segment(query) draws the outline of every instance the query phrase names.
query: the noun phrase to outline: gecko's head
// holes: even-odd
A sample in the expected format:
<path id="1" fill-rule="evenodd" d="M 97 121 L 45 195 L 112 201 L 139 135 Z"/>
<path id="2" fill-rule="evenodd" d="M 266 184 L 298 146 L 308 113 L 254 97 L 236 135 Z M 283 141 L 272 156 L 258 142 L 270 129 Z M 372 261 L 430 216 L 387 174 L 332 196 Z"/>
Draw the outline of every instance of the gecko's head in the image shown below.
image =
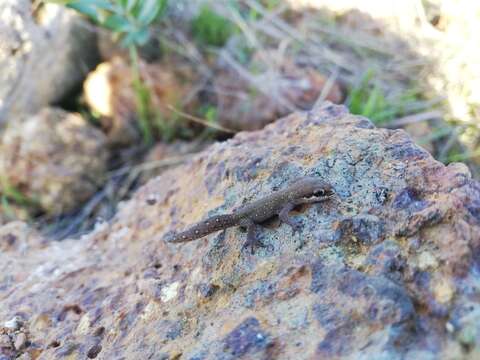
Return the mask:
<path id="1" fill-rule="evenodd" d="M 310 177 L 299 180 L 297 183 L 301 193 L 299 194 L 302 199 L 306 200 L 323 201 L 328 199 L 334 196 L 335 192 L 332 186 L 326 182 L 318 178 L 313 177 Z"/>

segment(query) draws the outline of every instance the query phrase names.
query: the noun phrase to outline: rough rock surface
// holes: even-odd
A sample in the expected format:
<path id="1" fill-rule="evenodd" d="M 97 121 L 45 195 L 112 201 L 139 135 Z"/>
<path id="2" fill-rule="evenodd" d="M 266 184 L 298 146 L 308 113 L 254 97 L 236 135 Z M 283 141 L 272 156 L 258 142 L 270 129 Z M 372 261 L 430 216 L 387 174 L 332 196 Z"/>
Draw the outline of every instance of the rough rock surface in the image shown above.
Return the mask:
<path id="1" fill-rule="evenodd" d="M 18 121 L 18 116 L 35 113 L 43 107 L 58 101 L 79 84 L 84 76 L 93 65 L 98 57 L 96 46 L 95 34 L 80 17 L 71 11 L 67 11 L 64 7 L 53 4 L 44 4 L 27 0 L 1 0 L 0 6 L 0 125 L 9 120 Z"/>
<path id="2" fill-rule="evenodd" d="M 375 129 L 367 119 L 349 114 L 343 107 L 328 104 L 314 112 L 292 114 L 257 132 L 239 134 L 227 142 L 214 145 L 185 163 L 142 186 L 132 200 L 124 204 L 110 224 L 102 224 L 82 239 L 46 244 L 0 227 L 0 239 L 10 245 L 2 246 L 0 288 L 1 350 L 6 356 L 28 354 L 37 359 L 151 359 L 441 359 L 479 358 L 480 354 L 480 291 L 478 254 L 480 249 L 480 184 L 473 180 L 464 164 L 442 165 L 413 143 L 403 130 Z M 305 226 L 293 237 L 289 226 L 272 223 L 263 231 L 263 242 L 269 246 L 253 254 L 241 250 L 246 235 L 236 227 L 180 246 L 162 241 L 168 231 L 180 229 L 206 216 L 226 212 L 250 200 L 266 195 L 305 174 L 320 176 L 335 187 L 338 199 L 307 207 L 297 214 Z"/>
<path id="3" fill-rule="evenodd" d="M 86 121 L 78 114 L 70 113 L 54 108 L 44 108 L 36 115 L 28 117 L 25 121 L 11 122 L 5 130 L 0 141 L 0 172 L 1 176 L 0 193 L 6 193 L 6 186 L 15 188 L 44 211 L 51 215 L 60 214 L 72 210 L 97 191 L 98 187 L 105 175 L 108 154 L 105 135 Z"/>

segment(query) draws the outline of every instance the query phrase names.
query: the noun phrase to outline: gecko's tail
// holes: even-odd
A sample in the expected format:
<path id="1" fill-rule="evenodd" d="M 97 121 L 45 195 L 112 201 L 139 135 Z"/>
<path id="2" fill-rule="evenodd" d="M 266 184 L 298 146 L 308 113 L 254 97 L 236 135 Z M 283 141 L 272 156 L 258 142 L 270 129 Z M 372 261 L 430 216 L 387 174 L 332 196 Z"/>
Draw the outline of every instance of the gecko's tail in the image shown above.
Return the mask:
<path id="1" fill-rule="evenodd" d="M 182 232 L 175 234 L 169 233 L 165 238 L 166 241 L 172 243 L 178 243 L 191 241 L 205 236 L 217 231 L 233 226 L 238 225 L 238 222 L 235 216 L 229 215 L 218 215 L 207 219 L 193 226 Z"/>

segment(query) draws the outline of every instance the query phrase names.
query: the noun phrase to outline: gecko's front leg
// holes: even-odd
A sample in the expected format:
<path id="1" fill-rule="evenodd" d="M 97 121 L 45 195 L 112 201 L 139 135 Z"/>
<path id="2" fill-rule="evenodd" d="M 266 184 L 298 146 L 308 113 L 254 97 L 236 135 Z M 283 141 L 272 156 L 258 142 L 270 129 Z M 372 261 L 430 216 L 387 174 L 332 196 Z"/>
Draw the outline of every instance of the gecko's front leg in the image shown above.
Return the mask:
<path id="1" fill-rule="evenodd" d="M 278 216 L 281 221 L 289 225 L 292 229 L 292 235 L 293 235 L 298 232 L 300 232 L 303 227 L 302 223 L 297 220 L 296 220 L 289 216 L 289 213 L 296 205 L 292 203 L 287 203 L 287 205 L 286 203 L 280 212 L 279 212 Z"/>
<path id="2" fill-rule="evenodd" d="M 247 230 L 247 239 L 242 248 L 242 250 L 248 247 L 250 247 L 252 256 L 254 253 L 254 249 L 257 247 L 267 247 L 258 239 L 257 234 L 257 230 L 260 226 L 253 221 L 253 220 L 246 218 L 240 222 L 240 226 L 245 227 Z"/>

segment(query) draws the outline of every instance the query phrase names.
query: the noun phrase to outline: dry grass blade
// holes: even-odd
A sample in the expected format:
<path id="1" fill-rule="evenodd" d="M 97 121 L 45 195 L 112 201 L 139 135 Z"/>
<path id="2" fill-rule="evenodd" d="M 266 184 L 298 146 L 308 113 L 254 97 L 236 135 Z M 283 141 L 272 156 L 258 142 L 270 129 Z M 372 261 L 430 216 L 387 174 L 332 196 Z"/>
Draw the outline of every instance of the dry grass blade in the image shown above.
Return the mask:
<path id="1" fill-rule="evenodd" d="M 131 191 L 133 185 L 144 171 L 146 171 L 178 165 L 184 162 L 191 157 L 193 153 L 189 153 L 184 155 L 170 157 L 156 161 L 145 162 L 138 165 L 126 166 L 109 172 L 108 176 L 108 180 L 102 189 L 95 194 L 75 215 L 69 216 L 65 219 L 52 226 L 48 233 L 50 237 L 60 240 L 73 236 L 77 236 L 83 232 L 87 231 L 93 227 L 97 221 L 97 214 L 102 213 L 109 213 L 113 216 L 113 211 L 107 211 L 104 209 L 114 209 L 118 203 L 126 198 Z"/>
<path id="2" fill-rule="evenodd" d="M 176 114 L 181 116 L 194 122 L 202 125 L 208 127 L 227 133 L 235 134 L 237 132 L 217 124 L 208 122 L 208 121 L 192 115 L 188 114 L 177 109 L 170 105 L 168 105 L 167 108 Z"/>
<path id="3" fill-rule="evenodd" d="M 309 49 L 313 58 L 317 57 L 325 60 L 337 65 L 337 66 L 353 73 L 357 70 L 354 66 L 344 59 L 337 53 L 331 50 L 320 41 L 314 37 L 308 37 L 301 33 L 277 16 L 270 16 L 270 13 L 265 8 L 255 1 L 247 0 L 246 2 L 247 6 L 261 14 L 272 26 L 280 30 L 284 33 L 284 37 L 288 37 L 299 42 Z"/>
<path id="4" fill-rule="evenodd" d="M 420 122 L 425 121 L 436 119 L 443 119 L 443 114 L 439 111 L 426 111 L 428 112 L 419 113 L 412 115 L 410 115 L 394 120 L 386 125 L 385 127 L 390 128 L 396 128 L 407 125 Z"/>
<path id="5" fill-rule="evenodd" d="M 222 60 L 232 68 L 236 73 L 253 87 L 269 98 L 273 101 L 284 106 L 292 112 L 298 109 L 280 93 L 278 86 L 278 73 L 273 69 L 265 74 L 271 79 L 258 78 L 253 75 L 226 51 L 221 51 L 219 54 Z"/>
<path id="6" fill-rule="evenodd" d="M 145 162 L 138 165 L 131 166 L 127 166 L 114 170 L 109 173 L 110 177 L 121 176 L 127 174 L 138 174 L 144 171 L 152 170 L 164 167 L 172 166 L 181 164 L 187 159 L 192 156 L 193 153 L 189 153 L 187 154 L 178 156 L 174 156 L 163 159 L 162 160 Z"/>
<path id="7" fill-rule="evenodd" d="M 467 126 L 466 125 L 462 125 L 462 126 L 455 127 L 451 133 L 450 134 L 448 138 L 443 144 L 441 148 L 438 152 L 438 157 L 440 161 L 444 162 L 448 160 L 448 154 L 450 150 L 451 150 L 453 146 L 460 143 L 458 140 L 459 135 L 465 130 Z"/>
<path id="8" fill-rule="evenodd" d="M 321 92 L 316 102 L 316 103 L 321 102 L 322 102 L 327 98 L 336 82 L 339 75 L 339 72 L 337 67 L 334 72 L 329 76 L 324 86 L 323 87 Z"/>

